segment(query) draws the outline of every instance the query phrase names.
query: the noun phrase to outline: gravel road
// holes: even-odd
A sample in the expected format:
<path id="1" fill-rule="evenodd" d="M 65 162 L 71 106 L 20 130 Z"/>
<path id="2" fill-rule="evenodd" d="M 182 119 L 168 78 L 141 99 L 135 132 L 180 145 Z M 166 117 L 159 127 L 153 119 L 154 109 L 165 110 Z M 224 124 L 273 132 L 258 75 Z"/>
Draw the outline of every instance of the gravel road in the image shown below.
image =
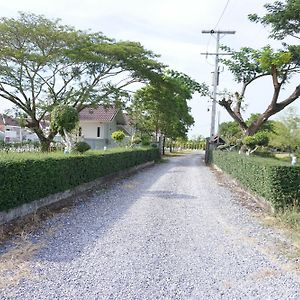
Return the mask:
<path id="1" fill-rule="evenodd" d="M 0 289 L 0 299 L 139 299 L 300 299 L 300 278 L 294 264 L 280 253 L 281 246 L 286 243 L 283 237 L 277 232 L 260 224 L 250 211 L 239 203 L 228 188 L 219 184 L 211 169 L 204 166 L 202 153 L 196 153 L 185 156 L 170 158 L 168 162 L 149 167 L 127 178 L 119 180 L 104 189 L 96 190 L 88 201 L 79 201 L 74 207 L 56 215 L 44 222 L 38 231 L 23 238 L 23 243 L 17 239 L 8 241 L 1 250 L 2 256 L 2 289 Z M 16 250 L 17 240 L 20 244 Z"/>

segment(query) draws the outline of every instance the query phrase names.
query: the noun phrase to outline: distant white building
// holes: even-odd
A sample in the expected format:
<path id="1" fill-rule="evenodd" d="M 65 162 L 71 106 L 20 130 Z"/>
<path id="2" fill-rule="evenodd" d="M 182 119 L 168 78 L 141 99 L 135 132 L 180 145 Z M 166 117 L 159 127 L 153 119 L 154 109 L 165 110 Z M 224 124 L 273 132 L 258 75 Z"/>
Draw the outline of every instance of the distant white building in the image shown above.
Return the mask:
<path id="1" fill-rule="evenodd" d="M 38 138 L 35 133 L 26 128 L 22 128 L 15 119 L 11 117 L 4 114 L 0 114 L 0 136 L 1 140 L 3 140 L 8 143 L 20 142 L 25 141 L 38 141 Z"/>
<path id="2" fill-rule="evenodd" d="M 128 119 L 121 109 L 111 106 L 106 107 L 102 106 L 98 106 L 97 108 L 86 108 L 82 110 L 79 114 L 79 135 L 90 145 L 92 149 L 102 149 L 105 147 L 115 147 L 116 145 L 114 141 L 111 137 L 112 133 L 117 130 L 122 130 L 127 135 L 127 139 L 131 136 L 133 131 L 131 127 L 127 123 L 127 119 Z"/>

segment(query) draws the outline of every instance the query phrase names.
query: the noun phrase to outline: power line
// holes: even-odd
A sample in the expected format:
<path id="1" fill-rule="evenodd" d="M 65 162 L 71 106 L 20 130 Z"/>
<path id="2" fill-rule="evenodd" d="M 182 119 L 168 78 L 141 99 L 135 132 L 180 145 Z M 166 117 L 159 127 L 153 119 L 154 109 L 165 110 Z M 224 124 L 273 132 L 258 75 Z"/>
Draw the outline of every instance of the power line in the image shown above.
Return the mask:
<path id="1" fill-rule="evenodd" d="M 216 29 L 224 15 L 227 8 L 229 4 L 230 0 L 227 0 L 227 2 L 218 20 L 215 26 L 214 25 L 214 30 L 216 30 Z"/>
<path id="2" fill-rule="evenodd" d="M 213 28 L 214 32 L 222 19 L 229 4 L 230 0 L 227 0 L 227 2 L 224 7 L 222 12 L 216 24 Z M 208 48 L 212 37 L 213 35 L 211 34 L 207 43 L 206 48 L 206 53 L 208 52 Z M 208 64 L 212 66 L 212 64 L 208 62 L 207 56 L 206 55 L 206 60 Z"/>
<path id="3" fill-rule="evenodd" d="M 214 73 L 213 94 L 212 108 L 211 117 L 211 122 L 210 139 L 212 140 L 215 134 L 215 123 L 216 107 L 217 89 L 218 83 L 219 67 L 218 69 L 219 57 L 221 55 L 226 55 L 229 53 L 221 53 L 219 52 L 220 44 L 220 35 L 223 34 L 223 35 L 230 34 L 235 34 L 235 31 L 226 31 L 220 30 L 216 31 L 212 30 L 202 30 L 202 33 L 207 34 L 216 34 L 216 52 L 214 53 L 201 53 L 204 55 L 215 55 L 215 69 Z"/>

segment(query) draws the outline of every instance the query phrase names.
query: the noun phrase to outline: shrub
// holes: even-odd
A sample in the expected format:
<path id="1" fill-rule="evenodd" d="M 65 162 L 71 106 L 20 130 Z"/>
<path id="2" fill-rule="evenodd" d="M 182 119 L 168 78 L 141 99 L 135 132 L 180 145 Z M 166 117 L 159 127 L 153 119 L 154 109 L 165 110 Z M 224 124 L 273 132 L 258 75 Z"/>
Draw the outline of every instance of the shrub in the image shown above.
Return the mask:
<path id="1" fill-rule="evenodd" d="M 125 137 L 125 133 L 121 130 L 117 130 L 119 131 L 114 131 L 111 136 L 116 142 L 121 143 Z"/>
<path id="2" fill-rule="evenodd" d="M 268 144 L 269 140 L 267 133 L 263 132 L 259 132 L 252 136 L 246 136 L 243 140 L 243 144 L 250 148 L 253 148 L 257 146 L 265 146 Z"/>
<path id="3" fill-rule="evenodd" d="M 150 140 L 151 140 L 150 136 L 147 136 L 145 135 L 141 137 L 141 144 L 144 146 L 149 146 L 150 144 Z"/>
<path id="4" fill-rule="evenodd" d="M 293 167 L 286 163 L 273 159 L 240 155 L 235 152 L 229 152 L 213 151 L 213 162 L 225 172 L 235 178 L 243 185 L 259 195 L 263 197 L 271 203 L 275 209 L 283 208 L 300 202 L 300 167 Z"/>
<path id="5" fill-rule="evenodd" d="M 68 155 L 60 154 L 32 154 L 8 155 L 4 154 L 0 156 L 0 211 L 7 210 L 52 194 L 66 190 L 76 186 L 96 179 L 143 163 L 149 161 L 157 160 L 160 157 L 158 149 L 125 149 L 122 151 L 118 150 L 98 151 L 91 151 L 83 155 L 73 154 Z"/>
<path id="6" fill-rule="evenodd" d="M 90 145 L 87 143 L 83 141 L 79 142 L 77 142 L 74 146 L 73 151 L 76 152 L 83 153 L 89 150 L 90 149 L 91 149 Z"/>

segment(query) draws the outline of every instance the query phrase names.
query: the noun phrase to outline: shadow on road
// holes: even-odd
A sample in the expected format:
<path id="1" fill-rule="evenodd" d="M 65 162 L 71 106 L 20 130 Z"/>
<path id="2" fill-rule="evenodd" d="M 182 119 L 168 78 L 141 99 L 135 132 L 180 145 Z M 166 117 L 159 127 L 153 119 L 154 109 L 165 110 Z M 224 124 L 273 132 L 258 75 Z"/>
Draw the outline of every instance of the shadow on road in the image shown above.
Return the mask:
<path id="1" fill-rule="evenodd" d="M 130 177 L 116 181 L 105 188 L 95 190 L 93 194 L 88 201 L 79 201 L 74 208 L 67 212 L 56 216 L 47 221 L 43 229 L 37 233 L 38 237 L 47 241 L 47 245 L 39 253 L 35 259 L 37 262 L 46 261 L 52 261 L 56 262 L 65 261 L 71 261 L 77 258 L 83 253 L 85 248 L 92 249 L 94 244 L 100 240 L 113 226 L 115 222 L 119 221 L 128 210 L 137 200 L 145 195 L 168 200 L 177 199 L 188 200 L 195 197 L 187 194 L 178 194 L 171 191 L 149 191 L 151 187 L 160 177 L 172 172 L 185 172 L 180 168 L 192 164 L 187 157 L 176 157 L 170 159 L 168 163 L 155 165 L 147 168 Z M 173 169 L 178 167 L 182 170 L 179 171 Z M 200 162 L 201 157 L 197 154 Z"/>

